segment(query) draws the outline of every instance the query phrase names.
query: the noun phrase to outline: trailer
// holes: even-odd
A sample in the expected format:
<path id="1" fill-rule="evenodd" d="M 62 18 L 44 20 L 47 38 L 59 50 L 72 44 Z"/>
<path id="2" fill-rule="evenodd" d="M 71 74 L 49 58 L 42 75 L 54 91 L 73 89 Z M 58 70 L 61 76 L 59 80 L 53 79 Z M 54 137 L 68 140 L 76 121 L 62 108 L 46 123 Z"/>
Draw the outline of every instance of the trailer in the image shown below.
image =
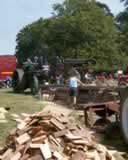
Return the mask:
<path id="1" fill-rule="evenodd" d="M 14 71 L 16 68 L 16 57 L 13 55 L 0 55 L 0 88 L 2 88 L 6 86 L 6 83 L 5 83 L 7 79 L 11 79 Z"/>
<path id="2" fill-rule="evenodd" d="M 1 55 L 0 58 L 0 79 L 1 81 L 5 81 L 7 76 L 8 76 L 12 77 L 13 73 L 16 68 L 16 57 L 13 55 Z"/>

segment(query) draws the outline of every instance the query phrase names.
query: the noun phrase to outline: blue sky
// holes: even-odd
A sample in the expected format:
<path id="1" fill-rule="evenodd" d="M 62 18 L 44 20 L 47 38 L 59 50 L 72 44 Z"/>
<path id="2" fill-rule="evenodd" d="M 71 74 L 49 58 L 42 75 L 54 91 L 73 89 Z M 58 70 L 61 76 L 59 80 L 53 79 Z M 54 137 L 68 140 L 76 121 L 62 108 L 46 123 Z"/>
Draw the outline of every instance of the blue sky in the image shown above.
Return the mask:
<path id="1" fill-rule="evenodd" d="M 41 17 L 48 17 L 51 15 L 52 11 L 52 5 L 55 3 L 60 2 L 60 3 L 64 1 L 62 0 L 0 0 L 0 24 L 0 54 L 13 54 L 15 53 L 15 49 L 16 43 L 15 44 L 16 35 L 19 31 L 21 29 L 26 25 L 40 18 Z M 116 15 L 118 12 L 123 10 L 123 4 L 121 4 L 119 0 L 99 0 L 99 1 L 107 4 L 110 8 L 112 12 Z"/>

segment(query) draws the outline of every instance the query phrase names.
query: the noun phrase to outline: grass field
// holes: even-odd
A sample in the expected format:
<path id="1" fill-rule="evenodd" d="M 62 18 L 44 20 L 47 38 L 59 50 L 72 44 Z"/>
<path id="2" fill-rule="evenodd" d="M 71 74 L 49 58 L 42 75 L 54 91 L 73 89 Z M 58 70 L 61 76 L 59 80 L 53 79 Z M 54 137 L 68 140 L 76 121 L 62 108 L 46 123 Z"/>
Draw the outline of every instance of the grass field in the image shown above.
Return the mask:
<path id="1" fill-rule="evenodd" d="M 0 107 L 9 108 L 11 108 L 10 109 L 6 115 L 6 120 L 7 118 L 8 123 L 0 123 L 0 147 L 4 146 L 5 140 L 10 130 L 14 129 L 16 127 L 16 123 L 13 119 L 13 117 L 9 114 L 15 113 L 15 114 L 26 113 L 32 113 L 40 111 L 43 109 L 43 105 L 34 97 L 27 93 L 23 95 L 24 94 L 14 94 L 11 90 L 4 89 L 0 90 Z"/>

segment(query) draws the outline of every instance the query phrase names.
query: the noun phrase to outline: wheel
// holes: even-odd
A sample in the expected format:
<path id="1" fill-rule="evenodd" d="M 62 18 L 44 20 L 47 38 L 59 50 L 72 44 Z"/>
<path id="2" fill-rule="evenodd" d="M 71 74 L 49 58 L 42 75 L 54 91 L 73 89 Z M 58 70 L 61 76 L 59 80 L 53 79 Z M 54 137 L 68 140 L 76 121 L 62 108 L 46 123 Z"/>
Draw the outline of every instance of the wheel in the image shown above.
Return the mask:
<path id="1" fill-rule="evenodd" d="M 24 75 L 24 71 L 21 69 L 16 69 L 13 74 L 12 81 L 12 87 L 14 92 L 19 93 L 21 90 L 21 86 L 22 88 L 21 83 Z"/>
<path id="2" fill-rule="evenodd" d="M 35 76 L 32 77 L 31 88 L 31 93 L 34 95 L 38 92 L 39 88 L 39 82 L 37 77 Z"/>
<path id="3" fill-rule="evenodd" d="M 120 117 L 120 124 L 122 133 L 126 143 L 128 144 L 128 88 L 125 88 L 121 93 L 120 91 L 121 95 L 121 102 Z"/>

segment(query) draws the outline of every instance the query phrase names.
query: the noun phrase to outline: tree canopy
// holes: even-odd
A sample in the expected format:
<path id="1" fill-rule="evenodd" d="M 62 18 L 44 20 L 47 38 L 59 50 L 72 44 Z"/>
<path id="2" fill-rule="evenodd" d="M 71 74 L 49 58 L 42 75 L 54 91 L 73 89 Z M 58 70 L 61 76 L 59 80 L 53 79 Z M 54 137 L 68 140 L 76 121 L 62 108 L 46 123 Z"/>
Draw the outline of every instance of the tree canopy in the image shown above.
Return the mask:
<path id="1" fill-rule="evenodd" d="M 111 66 L 114 60 L 118 59 L 121 56 L 118 54 L 117 37 L 117 30 L 115 24 L 114 18 L 107 6 L 101 3 L 93 1 L 83 0 L 65 0 L 63 4 L 55 4 L 53 7 L 53 16 L 47 19 L 43 19 L 41 18 L 35 22 L 26 26 L 17 34 L 17 38 L 16 40 L 17 44 L 16 49 L 16 55 L 19 61 L 24 61 L 28 57 L 36 55 L 46 55 L 50 58 L 56 55 L 66 58 L 94 58 L 100 64 Z"/>
<path id="2" fill-rule="evenodd" d="M 128 58 L 128 8 L 125 9 L 125 10 L 117 15 L 116 20 L 118 28 L 118 45 L 120 53 L 122 56 L 126 64 L 127 64 Z"/>
<path id="3" fill-rule="evenodd" d="M 125 3 L 126 7 L 128 4 L 128 0 L 120 0 L 120 1 Z"/>

